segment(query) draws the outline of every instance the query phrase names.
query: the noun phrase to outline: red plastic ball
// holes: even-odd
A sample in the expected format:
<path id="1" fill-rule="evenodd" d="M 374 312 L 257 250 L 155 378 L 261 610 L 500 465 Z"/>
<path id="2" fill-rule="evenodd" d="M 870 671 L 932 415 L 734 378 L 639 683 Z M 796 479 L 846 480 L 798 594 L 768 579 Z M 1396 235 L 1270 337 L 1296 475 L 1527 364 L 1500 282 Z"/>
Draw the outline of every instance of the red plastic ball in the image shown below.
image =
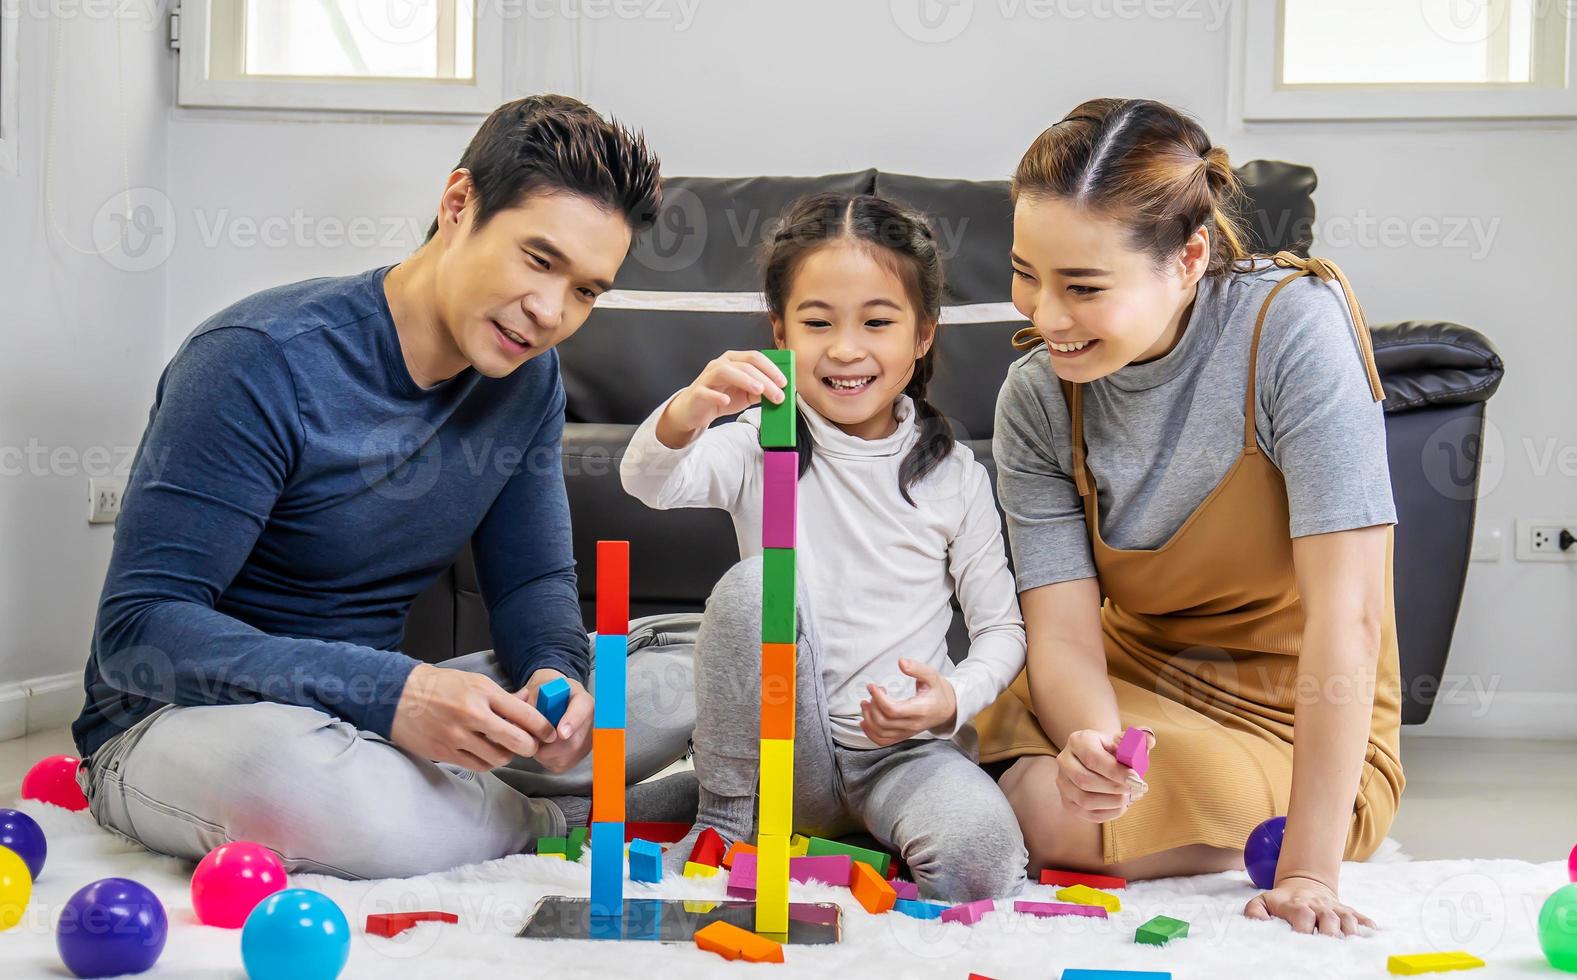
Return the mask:
<path id="1" fill-rule="evenodd" d="M 191 881 L 191 894 L 194 912 L 202 924 L 223 928 L 237 929 L 242 927 L 251 911 L 268 896 L 287 887 L 287 874 L 281 859 L 271 850 L 254 842 L 238 841 L 222 845 L 209 852 L 197 866 Z"/>
<path id="2" fill-rule="evenodd" d="M 56 805 L 72 811 L 86 810 L 89 804 L 75 778 L 81 761 L 74 756 L 60 755 L 46 758 L 35 764 L 22 780 L 21 793 L 22 798 Z"/>
<path id="3" fill-rule="evenodd" d="M 1568 860 L 1568 866 L 1569 878 L 1573 883 L 1577 883 L 1577 846 L 1574 846 Z"/>

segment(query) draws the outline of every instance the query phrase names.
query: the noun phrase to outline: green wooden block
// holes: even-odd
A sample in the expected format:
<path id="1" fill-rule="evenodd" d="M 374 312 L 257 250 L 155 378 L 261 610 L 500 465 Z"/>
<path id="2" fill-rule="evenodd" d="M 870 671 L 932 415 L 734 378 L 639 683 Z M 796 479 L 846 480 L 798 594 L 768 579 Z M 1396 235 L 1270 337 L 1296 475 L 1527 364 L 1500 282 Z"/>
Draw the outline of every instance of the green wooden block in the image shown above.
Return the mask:
<path id="1" fill-rule="evenodd" d="M 869 849 L 810 836 L 807 848 L 807 856 L 849 855 L 853 860 L 863 862 L 873 867 L 877 872 L 885 877 L 888 872 L 892 858 L 889 854 Z"/>
<path id="2" fill-rule="evenodd" d="M 579 862 L 589 834 L 589 828 L 584 826 L 571 829 L 567 839 L 566 856 L 567 860 L 574 862 Z"/>
<path id="3" fill-rule="evenodd" d="M 539 837 L 536 843 L 536 853 L 540 855 L 554 853 L 567 855 L 568 841 L 566 837 Z"/>
<path id="4" fill-rule="evenodd" d="M 764 554 L 762 605 L 762 641 L 766 643 L 795 643 L 797 638 L 795 553 L 794 549 L 766 548 Z"/>
<path id="5" fill-rule="evenodd" d="M 764 397 L 761 402 L 761 414 L 760 445 L 764 448 L 792 449 L 796 447 L 796 382 L 793 351 L 776 349 L 762 352 L 775 364 L 788 380 L 784 402 L 775 405 Z"/>
<path id="6" fill-rule="evenodd" d="M 1165 916 L 1156 916 L 1139 927 L 1136 933 L 1135 942 L 1156 945 L 1163 945 L 1172 940 L 1187 937 L 1189 933 L 1189 923 Z"/>

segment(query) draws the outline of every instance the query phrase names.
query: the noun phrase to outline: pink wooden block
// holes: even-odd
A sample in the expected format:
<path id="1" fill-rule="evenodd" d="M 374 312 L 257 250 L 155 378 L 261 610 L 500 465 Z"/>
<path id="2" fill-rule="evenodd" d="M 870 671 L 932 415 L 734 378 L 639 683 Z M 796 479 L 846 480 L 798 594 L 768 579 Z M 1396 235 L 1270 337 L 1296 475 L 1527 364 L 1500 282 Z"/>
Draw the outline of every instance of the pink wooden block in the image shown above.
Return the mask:
<path id="1" fill-rule="evenodd" d="M 968 925 L 976 924 L 985 914 L 994 911 L 994 902 L 988 898 L 954 906 L 941 913 L 941 920 L 949 922 L 957 922 Z"/>
<path id="2" fill-rule="evenodd" d="M 731 897 L 754 898 L 756 890 L 756 877 L 757 855 L 749 852 L 741 852 L 735 856 L 726 885 L 726 892 Z"/>
<path id="3" fill-rule="evenodd" d="M 789 864 L 789 876 L 792 881 L 803 883 L 815 881 L 848 887 L 852 874 L 852 857 L 847 854 L 791 857 Z"/>
<path id="4" fill-rule="evenodd" d="M 1109 917 L 1107 911 L 1104 907 L 1073 904 L 1026 901 L 1015 901 L 1014 912 L 1045 917 L 1070 915 L 1103 918 Z"/>
<path id="5" fill-rule="evenodd" d="M 1117 749 L 1116 756 L 1118 762 L 1131 768 L 1142 778 L 1146 775 L 1150 764 L 1147 733 L 1138 728 L 1129 728 L 1125 732 Z"/>
<path id="6" fill-rule="evenodd" d="M 792 450 L 764 450 L 762 546 L 766 548 L 796 548 L 798 453 Z"/>
<path id="7" fill-rule="evenodd" d="M 897 893 L 897 899 L 908 900 L 914 901 L 919 900 L 918 892 L 918 888 L 915 883 L 906 881 L 899 879 L 894 879 L 890 883 Z"/>

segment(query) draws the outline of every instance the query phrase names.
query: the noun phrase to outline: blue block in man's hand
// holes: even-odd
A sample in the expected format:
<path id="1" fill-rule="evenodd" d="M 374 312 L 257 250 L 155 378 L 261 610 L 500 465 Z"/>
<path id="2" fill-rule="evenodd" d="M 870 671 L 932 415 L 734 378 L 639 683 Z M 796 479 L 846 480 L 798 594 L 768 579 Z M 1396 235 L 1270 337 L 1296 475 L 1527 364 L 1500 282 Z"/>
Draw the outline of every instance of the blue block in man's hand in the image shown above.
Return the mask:
<path id="1" fill-rule="evenodd" d="M 539 712 L 556 728 L 561 720 L 569 702 L 571 691 L 568 681 L 563 678 L 554 678 L 541 686 L 538 690 L 536 705 Z"/>

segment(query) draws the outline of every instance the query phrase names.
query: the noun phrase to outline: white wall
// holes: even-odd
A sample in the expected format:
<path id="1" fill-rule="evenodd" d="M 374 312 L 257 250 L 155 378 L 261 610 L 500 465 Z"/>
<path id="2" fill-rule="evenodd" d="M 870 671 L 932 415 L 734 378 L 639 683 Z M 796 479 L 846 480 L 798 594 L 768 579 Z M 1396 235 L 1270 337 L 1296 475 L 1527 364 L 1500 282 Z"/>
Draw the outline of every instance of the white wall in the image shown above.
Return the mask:
<path id="1" fill-rule="evenodd" d="M 1033 17 L 1027 0 L 981 0 L 956 38 L 929 44 L 902 29 L 916 0 L 853 4 L 831 0 L 749 5 L 699 0 L 644 0 L 580 22 L 583 65 L 575 71 L 575 26 L 561 17 L 511 22 L 516 91 L 567 90 L 646 130 L 671 174 L 809 174 L 870 166 L 931 175 L 1004 178 L 1035 134 L 1080 100 L 1097 95 L 1151 96 L 1191 109 L 1238 161 L 1268 156 L 1312 164 L 1320 174 L 1321 253 L 1345 266 L 1374 321 L 1437 317 L 1472 324 L 1493 338 L 1509 364 L 1508 379 L 1489 411 L 1504 448 L 1484 489 L 1479 522 L 1505 531 L 1507 550 L 1499 563 L 1473 564 L 1450 667 L 1470 685 L 1500 691 L 1487 710 L 1475 699 L 1441 707 L 1428 729 L 1577 734 L 1577 573 L 1569 566 L 1518 564 L 1511 556 L 1512 521 L 1518 516 L 1577 517 L 1577 334 L 1570 319 L 1577 295 L 1569 237 L 1577 205 L 1566 184 L 1577 141 L 1572 124 L 1299 124 L 1246 129 L 1233 123 L 1229 95 L 1234 34 L 1217 1 L 1138 4 L 1064 0 L 1040 6 L 1057 16 Z M 418 240 L 446 174 L 476 125 L 175 111 L 168 122 L 168 189 L 179 217 L 179 238 L 164 270 L 167 301 L 164 356 L 206 315 L 256 288 L 310 275 L 337 274 L 395 260 Z M 1429 241 L 1429 223 L 1479 222 L 1480 236 L 1459 245 Z M 385 244 L 350 248 L 329 219 L 359 219 Z M 1359 227 L 1385 221 L 1413 230 L 1399 243 L 1364 238 Z M 286 239 L 276 247 L 251 240 L 269 218 Z M 69 408 L 40 402 L 40 419 L 66 419 Z M 57 663 L 74 665 L 81 643 L 58 648 Z M 1177 12 L 1171 17 L 1119 17 L 1130 8 Z M 639 8 L 650 16 L 625 18 L 617 11 Z M 90 609 L 86 591 L 72 608 Z"/>
<path id="2" fill-rule="evenodd" d="M 0 507 L 0 689 L 21 680 L 82 670 L 112 538 L 111 527 L 87 525 L 87 475 L 126 467 L 145 420 L 156 375 L 164 360 L 165 271 L 128 271 L 140 263 L 131 253 L 156 242 L 137 194 L 132 211 L 145 217 L 141 227 L 103 256 L 78 252 L 117 242 L 109 200 L 126 186 L 164 185 L 168 72 L 160 37 L 145 20 L 122 22 L 122 84 L 116 84 L 116 21 L 81 17 L 59 22 L 64 53 L 57 111 L 50 117 L 55 25 L 36 16 L 46 4 L 20 6 L 20 155 L 17 175 L 0 177 Z M 51 117 L 57 142 L 53 192 L 57 235 L 45 208 L 45 142 Z"/>

